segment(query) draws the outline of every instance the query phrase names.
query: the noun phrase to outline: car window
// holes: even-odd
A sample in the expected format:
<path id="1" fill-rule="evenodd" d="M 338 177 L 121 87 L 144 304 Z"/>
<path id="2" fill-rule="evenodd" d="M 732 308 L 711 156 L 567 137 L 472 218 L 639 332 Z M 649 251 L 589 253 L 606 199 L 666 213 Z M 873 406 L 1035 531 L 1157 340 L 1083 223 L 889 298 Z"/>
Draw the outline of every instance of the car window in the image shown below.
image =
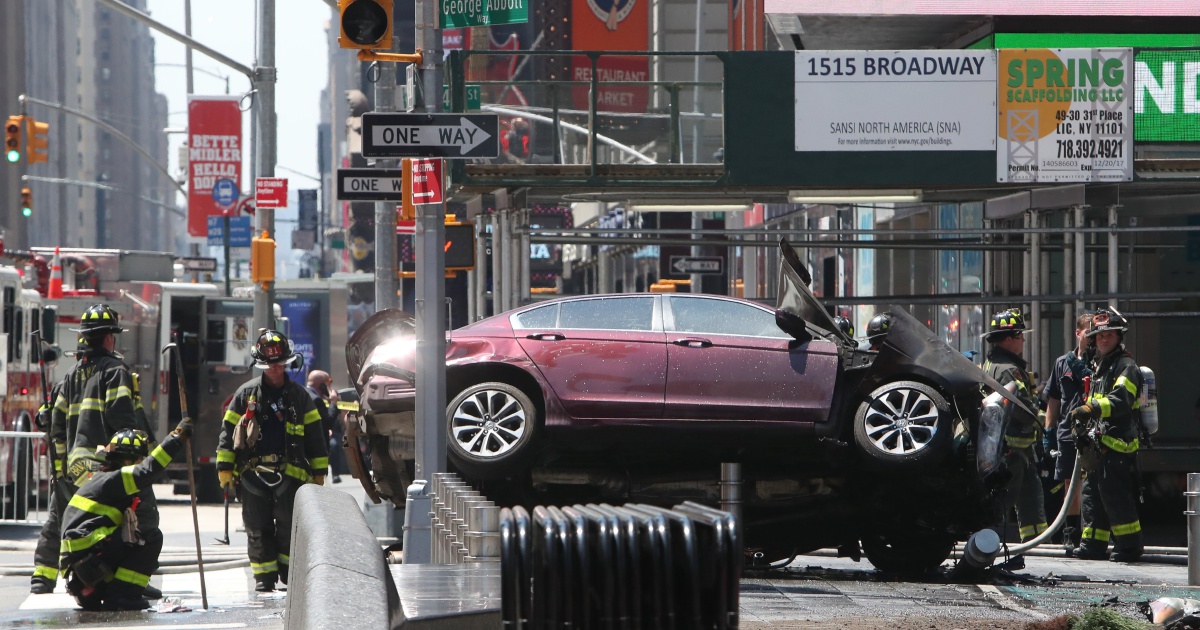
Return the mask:
<path id="1" fill-rule="evenodd" d="M 557 326 L 558 310 L 558 303 L 529 310 L 519 314 L 514 317 L 514 325 L 519 328 L 527 329 L 538 328 L 553 328 Z"/>
<path id="2" fill-rule="evenodd" d="M 750 305 L 732 301 L 701 298 L 688 298 L 672 297 L 671 302 L 671 310 L 674 320 L 674 330 L 678 332 L 753 336 L 779 338 L 790 338 L 777 326 L 773 313 Z"/>
<path id="3" fill-rule="evenodd" d="M 571 301 L 560 303 L 558 328 L 620 330 L 637 330 L 646 331 L 653 330 L 653 297 L 621 297 Z"/>

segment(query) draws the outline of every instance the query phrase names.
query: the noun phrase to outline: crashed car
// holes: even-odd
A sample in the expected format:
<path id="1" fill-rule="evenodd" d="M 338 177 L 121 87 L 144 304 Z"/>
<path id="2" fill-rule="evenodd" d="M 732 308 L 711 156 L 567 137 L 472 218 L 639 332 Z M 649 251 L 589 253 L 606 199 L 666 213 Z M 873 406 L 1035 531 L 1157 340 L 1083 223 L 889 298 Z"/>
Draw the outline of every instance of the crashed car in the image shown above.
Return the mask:
<path id="1" fill-rule="evenodd" d="M 487 497 L 506 503 L 645 502 L 672 505 L 684 499 L 717 504 L 720 463 L 741 463 L 745 545 L 764 563 L 819 548 L 835 547 L 856 558 L 862 553 L 879 569 L 923 572 L 947 560 L 955 542 L 999 520 L 999 489 L 1005 480 L 1000 460 L 1003 413 L 980 414 L 984 393 L 996 392 L 995 401 L 1020 405 L 1010 393 L 903 310 L 892 306 L 892 324 L 878 352 L 864 349 L 839 329 L 809 289 L 811 278 L 789 244 L 781 240 L 780 297 L 775 310 L 751 301 L 715 295 L 641 293 L 560 298 L 522 307 L 452 331 L 447 340 L 445 434 L 449 467 L 473 481 Z M 347 347 L 347 361 L 361 398 L 361 414 L 351 431 L 366 443 L 369 461 L 360 463 L 368 491 L 403 505 L 415 451 L 415 321 L 401 310 L 380 311 L 357 330 Z"/>

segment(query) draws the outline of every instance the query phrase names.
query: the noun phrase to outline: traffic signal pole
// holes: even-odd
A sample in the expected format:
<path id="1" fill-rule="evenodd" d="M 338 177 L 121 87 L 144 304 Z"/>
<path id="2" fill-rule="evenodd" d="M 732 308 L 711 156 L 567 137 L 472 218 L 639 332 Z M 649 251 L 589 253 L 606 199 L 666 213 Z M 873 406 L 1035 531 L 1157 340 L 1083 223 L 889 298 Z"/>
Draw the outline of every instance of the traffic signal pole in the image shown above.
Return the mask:
<path id="1" fill-rule="evenodd" d="M 397 226 L 397 210 L 395 201 L 379 201 L 375 207 L 375 306 L 377 311 L 389 308 L 398 308 L 400 304 L 398 293 Z M 375 112 L 396 112 L 397 65 L 390 63 L 376 62 L 380 72 L 374 88 Z M 400 168 L 399 159 L 376 159 L 376 168 L 391 169 Z M 400 38 L 393 37 L 389 52 L 396 53 Z"/>

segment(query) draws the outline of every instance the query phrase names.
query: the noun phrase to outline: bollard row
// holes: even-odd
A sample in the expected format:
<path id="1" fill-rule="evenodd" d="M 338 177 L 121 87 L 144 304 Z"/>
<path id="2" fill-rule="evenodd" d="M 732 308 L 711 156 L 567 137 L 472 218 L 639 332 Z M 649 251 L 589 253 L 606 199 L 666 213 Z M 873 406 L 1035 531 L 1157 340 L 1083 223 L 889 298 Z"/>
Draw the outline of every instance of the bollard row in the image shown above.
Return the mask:
<path id="1" fill-rule="evenodd" d="M 733 515 L 690 501 L 670 509 L 640 504 L 618 506 L 589 504 L 566 507 L 505 508 L 500 515 L 501 613 L 506 630 L 644 628 L 736 628 L 738 624 L 738 593 L 742 553 Z"/>
<path id="2" fill-rule="evenodd" d="M 433 563 L 454 564 L 469 562 L 497 562 L 500 556 L 499 527 L 500 508 L 479 493 L 452 473 L 434 473 L 432 483 L 431 498 L 432 510 L 430 514 L 433 544 L 431 549 Z"/>

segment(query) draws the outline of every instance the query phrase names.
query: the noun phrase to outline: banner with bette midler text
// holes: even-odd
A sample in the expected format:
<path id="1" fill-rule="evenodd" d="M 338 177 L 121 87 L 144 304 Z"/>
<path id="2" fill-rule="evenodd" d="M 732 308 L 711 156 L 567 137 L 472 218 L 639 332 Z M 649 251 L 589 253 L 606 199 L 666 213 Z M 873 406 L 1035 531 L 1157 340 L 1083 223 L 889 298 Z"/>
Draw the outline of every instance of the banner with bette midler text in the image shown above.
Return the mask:
<path id="1" fill-rule="evenodd" d="M 188 233 L 195 238 L 207 236 L 207 217 L 222 214 L 225 210 L 214 197 L 213 188 L 220 179 L 231 179 L 241 192 L 242 146 L 242 113 L 239 108 L 237 96 L 201 96 L 191 95 L 188 104 Z"/>

